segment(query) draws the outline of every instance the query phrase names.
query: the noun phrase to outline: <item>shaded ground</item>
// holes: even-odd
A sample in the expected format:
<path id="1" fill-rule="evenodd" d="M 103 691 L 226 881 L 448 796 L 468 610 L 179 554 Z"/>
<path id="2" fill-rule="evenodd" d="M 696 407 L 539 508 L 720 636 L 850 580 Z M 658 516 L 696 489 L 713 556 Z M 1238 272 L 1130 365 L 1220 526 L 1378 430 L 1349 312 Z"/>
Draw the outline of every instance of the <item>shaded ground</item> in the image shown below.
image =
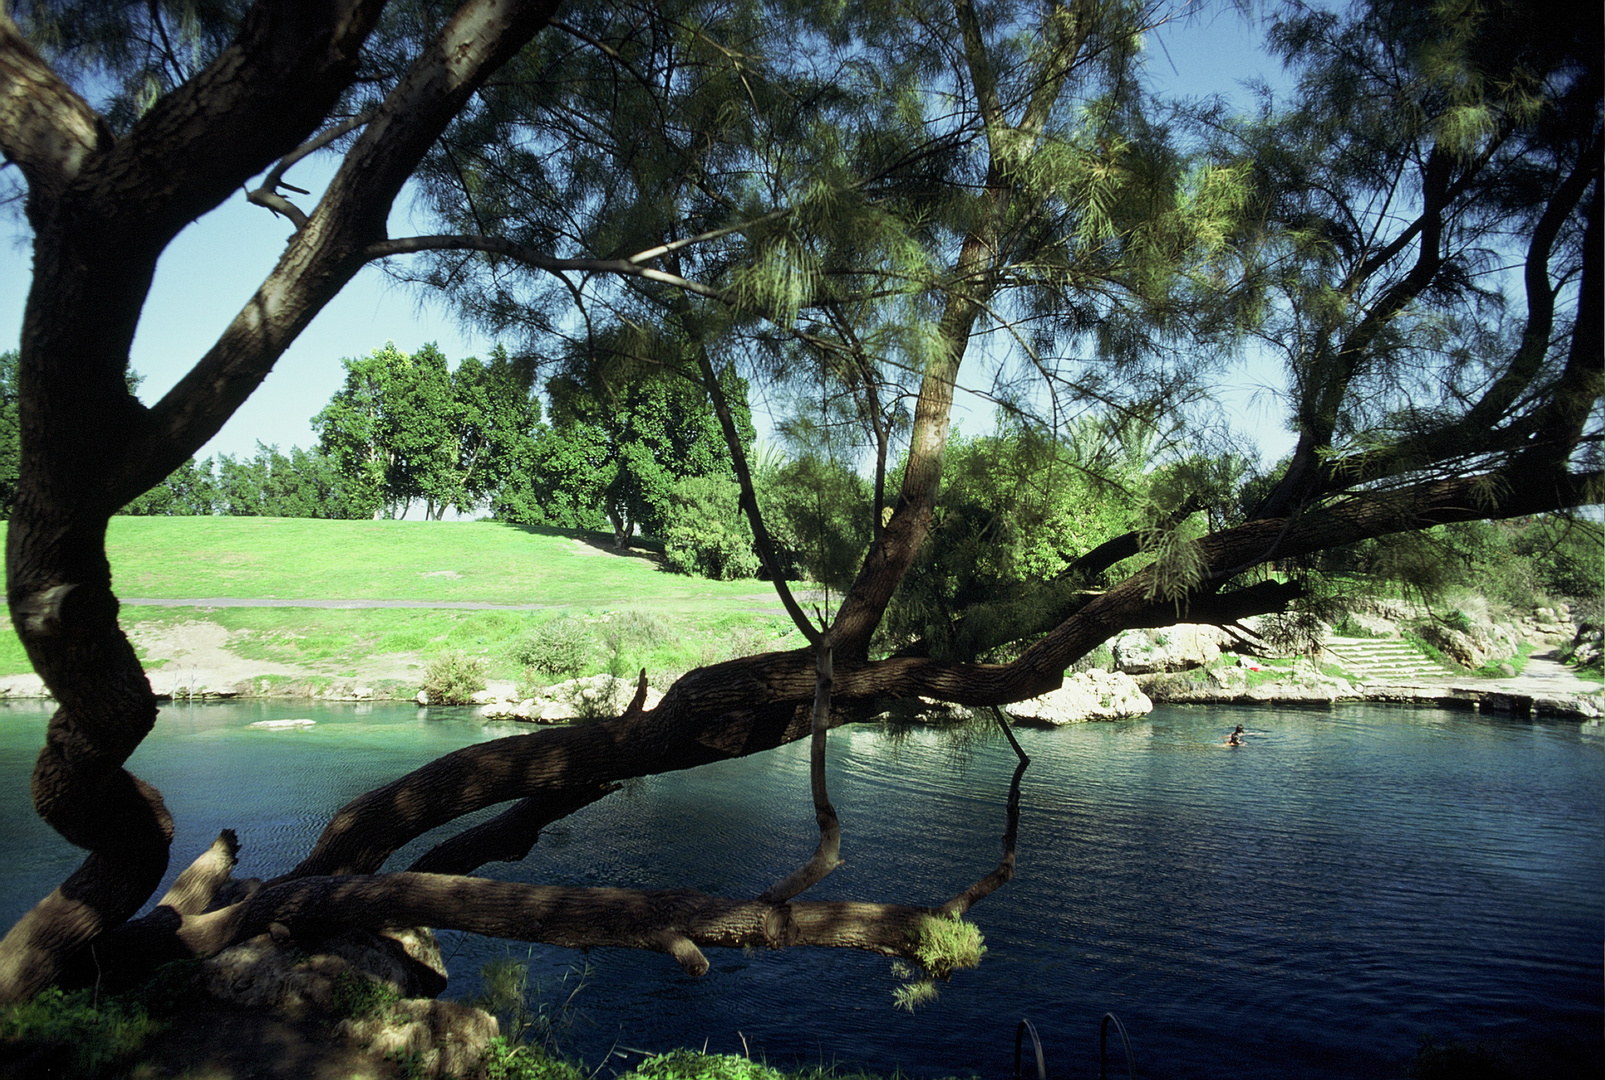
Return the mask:
<path id="1" fill-rule="evenodd" d="M 316 1023 L 288 1021 L 264 1014 L 220 1008 L 187 1013 L 154 1039 L 141 1056 L 145 1059 L 128 1073 L 129 1080 L 355 1080 L 400 1076 L 393 1063 L 378 1062 L 348 1043 L 332 1038 L 326 1029 Z"/>

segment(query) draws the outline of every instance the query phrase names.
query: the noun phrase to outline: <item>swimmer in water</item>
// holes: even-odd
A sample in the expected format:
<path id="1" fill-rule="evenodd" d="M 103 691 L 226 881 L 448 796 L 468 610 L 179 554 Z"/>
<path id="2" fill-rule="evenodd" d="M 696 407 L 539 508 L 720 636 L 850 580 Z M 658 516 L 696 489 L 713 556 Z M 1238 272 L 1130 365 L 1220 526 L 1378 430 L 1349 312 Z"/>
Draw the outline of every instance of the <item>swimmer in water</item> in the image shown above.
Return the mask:
<path id="1" fill-rule="evenodd" d="M 1228 737 L 1226 741 L 1227 745 L 1234 746 L 1239 746 L 1243 744 L 1244 734 L 1244 728 L 1240 723 Z"/>

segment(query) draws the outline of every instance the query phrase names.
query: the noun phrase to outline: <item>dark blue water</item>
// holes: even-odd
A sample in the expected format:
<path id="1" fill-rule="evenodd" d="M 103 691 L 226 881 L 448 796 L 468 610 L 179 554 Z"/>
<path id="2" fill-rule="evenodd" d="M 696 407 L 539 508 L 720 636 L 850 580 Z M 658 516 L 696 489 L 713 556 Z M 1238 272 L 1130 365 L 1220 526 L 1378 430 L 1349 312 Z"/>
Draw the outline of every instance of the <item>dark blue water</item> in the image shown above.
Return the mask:
<path id="1" fill-rule="evenodd" d="M 653 1049 L 682 1045 L 763 1055 L 774 1064 L 833 1063 L 922 1076 L 1008 1073 L 1015 1021 L 1030 1016 L 1043 1036 L 1051 1076 L 1096 1075 L 1098 1018 L 1113 1009 L 1132 1034 L 1140 1077 L 1386 1077 L 1402 1075 L 1421 1037 L 1500 1045 L 1528 1062 L 1600 1061 L 1605 1010 L 1605 754 L 1577 724 L 1356 706 L 1332 712 L 1158 709 L 1148 720 L 1019 733 L 1034 763 L 1025 777 L 1017 879 L 972 911 L 990 950 L 979 970 L 958 973 L 937 1002 L 912 1016 L 891 1008 L 896 980 L 886 959 L 837 950 L 710 951 L 711 974 L 691 981 L 667 957 L 615 950 L 571 952 L 443 934 L 457 993 L 471 993 L 481 963 L 510 955 L 527 960 L 551 997 L 585 982 L 568 1014 L 567 1047 L 596 1065 L 614 1046 Z M 240 830 L 243 874 L 271 875 L 298 860 L 337 804 L 442 752 L 507 730 L 408 708 L 234 705 L 168 709 L 132 767 L 163 789 L 179 823 L 174 872 L 225 826 Z M 763 756 L 640 781 L 550 829 L 524 864 L 488 868 L 494 875 L 550 883 L 680 886 L 751 896 L 813 850 L 804 745 Z M 996 739 L 962 750 L 931 730 L 895 739 L 861 727 L 832 736 L 831 793 L 843 821 L 845 865 L 809 896 L 939 904 L 995 865 L 1013 753 Z M 26 777 L 44 723 L 41 711 L 0 709 L 0 920 L 9 922 L 77 862 L 71 850 L 28 814 Z M 252 719 L 315 715 L 319 726 L 304 732 L 245 731 Z M 1251 732 L 1247 747 L 1223 747 L 1224 733 L 1241 721 Z"/>

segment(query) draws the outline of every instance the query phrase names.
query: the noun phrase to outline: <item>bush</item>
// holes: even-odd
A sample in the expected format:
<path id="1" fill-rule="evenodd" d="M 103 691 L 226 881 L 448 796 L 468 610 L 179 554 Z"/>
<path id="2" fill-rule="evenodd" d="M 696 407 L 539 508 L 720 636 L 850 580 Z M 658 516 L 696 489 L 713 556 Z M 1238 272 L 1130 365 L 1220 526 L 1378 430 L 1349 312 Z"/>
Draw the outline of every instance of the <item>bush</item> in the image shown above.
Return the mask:
<path id="1" fill-rule="evenodd" d="M 781 1080 L 782 1074 L 767 1066 L 737 1055 L 708 1054 L 687 1050 L 675 1050 L 646 1059 L 631 1074 L 643 1080 Z"/>
<path id="2" fill-rule="evenodd" d="M 483 662 L 480 658 L 468 656 L 462 652 L 453 650 L 437 654 L 426 665 L 423 689 L 430 704 L 459 705 L 471 703 L 473 694 L 485 689 L 486 681 Z"/>
<path id="3" fill-rule="evenodd" d="M 665 562 L 674 571 L 721 580 L 736 580 L 755 576 L 761 563 L 753 550 L 750 530 L 739 509 L 739 489 L 734 481 L 713 477 L 689 477 L 678 482 L 674 489 L 674 499 L 678 508 L 665 533 Z"/>
<path id="4" fill-rule="evenodd" d="M 132 1057 L 156 1028 L 142 1007 L 113 998 L 98 1000 L 89 989 L 66 993 L 57 988 L 48 988 L 29 1000 L 0 1008 L 0 1042 L 35 1048 L 73 1065 L 67 1074 L 90 1077 Z"/>
<path id="5" fill-rule="evenodd" d="M 515 644 L 511 650 L 511 657 L 526 669 L 558 679 L 568 678 L 580 674 L 586 666 L 591 654 L 593 643 L 590 628 L 581 620 L 568 616 L 562 616 L 543 624 Z"/>

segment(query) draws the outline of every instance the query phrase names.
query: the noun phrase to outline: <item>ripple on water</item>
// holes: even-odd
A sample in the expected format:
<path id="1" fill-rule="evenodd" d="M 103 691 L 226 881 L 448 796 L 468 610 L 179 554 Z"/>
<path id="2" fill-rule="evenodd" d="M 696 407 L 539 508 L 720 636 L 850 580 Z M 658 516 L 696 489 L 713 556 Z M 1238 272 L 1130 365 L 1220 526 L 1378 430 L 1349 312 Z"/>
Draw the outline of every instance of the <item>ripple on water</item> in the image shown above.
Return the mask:
<path id="1" fill-rule="evenodd" d="M 1039 1026 L 1056 1076 L 1091 1070 L 1098 1017 L 1112 1008 L 1127 1022 L 1145 1075 L 1247 1078 L 1397 1076 L 1424 1031 L 1443 1039 L 1531 1039 L 1600 1056 L 1602 918 L 1597 887 L 1605 871 L 1601 740 L 1580 738 L 1575 727 L 1433 711 L 1353 708 L 1327 712 L 1159 709 L 1146 720 L 1019 733 L 1034 762 L 1023 784 L 1018 877 L 972 912 L 990 947 L 981 969 L 959 973 L 935 1005 L 912 1017 L 889 1008 L 896 981 L 885 959 L 847 951 L 710 954 L 710 976 L 690 981 L 662 957 L 617 950 L 576 954 L 444 934 L 457 993 L 471 992 L 480 963 L 509 954 L 528 959 L 553 992 L 577 961 L 592 967 L 570 1044 L 596 1062 L 614 1042 L 657 1048 L 680 1044 L 765 1054 L 774 1062 L 845 1062 L 922 1077 L 969 1070 L 995 1075 L 1008 1067 L 1014 1021 L 1026 1014 Z M 167 709 L 132 767 L 163 790 L 179 822 L 173 873 L 225 826 L 240 831 L 246 873 L 273 874 L 299 860 L 338 804 L 448 750 L 508 733 L 463 719 L 428 720 L 412 707 L 294 708 L 319 723 L 306 731 L 245 731 L 245 724 L 291 713 L 250 703 Z M 524 864 L 488 866 L 489 875 L 536 881 L 649 886 L 679 885 L 750 896 L 811 853 L 815 838 L 807 786 L 807 746 L 799 743 L 759 757 L 638 781 L 548 830 Z M 1013 754 L 997 739 L 955 750 L 940 734 L 920 729 L 897 741 L 871 729 L 847 729 L 831 737 L 830 790 L 843 820 L 845 865 L 809 896 L 940 903 L 995 865 Z M 78 855 L 29 815 L 26 782 L 44 719 L 14 706 L 0 715 L 0 915 L 8 921 L 76 864 Z M 1237 722 L 1248 726 L 1248 746 L 1228 749 L 1222 739 Z"/>

